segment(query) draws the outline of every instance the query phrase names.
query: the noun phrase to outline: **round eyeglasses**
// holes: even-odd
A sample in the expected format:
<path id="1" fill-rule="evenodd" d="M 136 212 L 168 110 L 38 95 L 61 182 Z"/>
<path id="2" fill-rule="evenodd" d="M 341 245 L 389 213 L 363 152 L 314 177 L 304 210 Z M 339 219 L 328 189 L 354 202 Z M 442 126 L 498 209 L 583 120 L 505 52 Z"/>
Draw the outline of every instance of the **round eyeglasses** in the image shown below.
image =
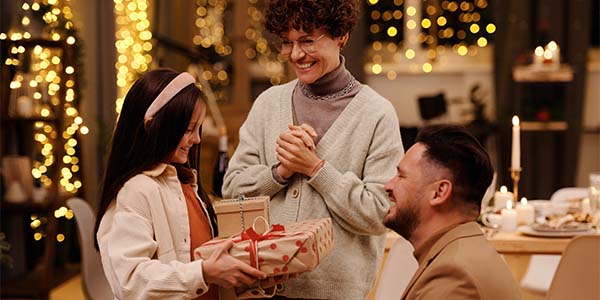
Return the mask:
<path id="1" fill-rule="evenodd" d="M 304 36 L 295 41 L 290 40 L 286 39 L 278 38 L 273 43 L 276 49 L 283 55 L 290 55 L 293 49 L 294 43 L 297 43 L 301 50 L 306 53 L 313 53 L 317 51 L 317 47 L 316 45 L 319 40 L 325 36 L 325 34 L 323 34 L 316 38 L 309 36 Z"/>

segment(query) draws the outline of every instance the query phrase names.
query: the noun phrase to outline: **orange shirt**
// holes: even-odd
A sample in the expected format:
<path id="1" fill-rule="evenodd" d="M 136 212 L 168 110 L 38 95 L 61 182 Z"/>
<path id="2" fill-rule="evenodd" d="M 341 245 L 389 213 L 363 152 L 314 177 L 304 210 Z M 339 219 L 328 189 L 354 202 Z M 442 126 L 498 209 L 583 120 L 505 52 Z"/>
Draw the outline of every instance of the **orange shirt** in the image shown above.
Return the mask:
<path id="1" fill-rule="evenodd" d="M 182 184 L 183 193 L 184 193 L 186 201 L 189 219 L 191 249 L 190 254 L 193 261 L 193 250 L 202 244 L 212 239 L 212 235 L 208 217 L 205 214 L 199 199 L 190 184 Z M 219 298 L 218 287 L 213 285 L 209 285 L 209 291 L 196 299 L 203 300 L 218 300 Z"/>

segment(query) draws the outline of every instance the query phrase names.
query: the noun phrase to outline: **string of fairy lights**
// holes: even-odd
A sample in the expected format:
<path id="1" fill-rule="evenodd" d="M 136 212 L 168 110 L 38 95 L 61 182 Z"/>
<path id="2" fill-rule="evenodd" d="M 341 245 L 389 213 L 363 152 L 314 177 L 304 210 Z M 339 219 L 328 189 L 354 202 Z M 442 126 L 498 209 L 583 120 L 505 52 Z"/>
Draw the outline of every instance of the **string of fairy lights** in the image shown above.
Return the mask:
<path id="1" fill-rule="evenodd" d="M 34 139 L 37 143 L 36 148 L 37 153 L 32 163 L 31 175 L 47 188 L 55 184 L 60 184 L 58 188 L 59 193 L 75 194 L 82 186 L 77 148 L 78 142 L 77 133 L 84 135 L 90 133 L 78 111 L 79 89 L 77 82 L 78 69 L 74 60 L 67 62 L 65 58 L 65 47 L 70 47 L 75 53 L 78 43 L 73 22 L 70 0 L 43 0 L 23 3 L 21 7 L 20 22 L 18 27 L 10 29 L 8 33 L 0 33 L 0 40 L 11 40 L 10 56 L 3 62 L 6 66 L 16 68 L 17 72 L 10 83 L 10 93 L 30 97 L 36 103 L 34 111 L 28 116 L 13 115 L 12 117 L 34 119 Z M 31 214 L 31 228 L 35 230 L 34 238 L 37 242 L 45 236 L 43 226 L 47 221 L 46 217 Z M 54 217 L 72 219 L 73 212 L 61 205 L 54 213 Z M 54 183 L 48 172 L 52 168 L 60 168 L 58 183 Z M 63 157 L 56 157 L 56 146 L 65 148 Z M 56 128 L 55 118 L 62 118 L 62 128 Z M 55 238 L 61 243 L 66 237 L 60 232 Z M 41 30 L 35 28 L 33 24 L 41 24 Z M 46 41 L 56 42 L 50 46 Z"/>
<path id="2" fill-rule="evenodd" d="M 132 84 L 141 74 L 148 70 L 153 57 L 150 54 L 153 47 L 151 40 L 152 36 L 150 29 L 150 23 L 148 13 L 148 8 L 149 4 L 147 0 L 113 0 L 116 26 L 115 31 L 115 45 L 117 53 L 117 60 L 115 64 L 117 75 L 117 98 L 115 102 L 115 111 L 120 114 L 125 95 Z"/>
<path id="3" fill-rule="evenodd" d="M 201 75 L 206 81 L 210 83 L 214 94 L 218 101 L 225 101 L 227 98 L 227 88 L 230 84 L 230 74 L 229 65 L 226 58 L 230 56 L 233 50 L 230 44 L 230 39 L 226 34 L 224 21 L 226 17 L 228 5 L 228 1 L 224 0 L 196 0 L 196 18 L 195 22 L 196 32 L 192 40 L 193 44 L 198 47 L 209 53 L 215 54 L 210 56 L 208 60 L 201 62 L 203 70 Z"/>
<path id="4" fill-rule="evenodd" d="M 421 64 L 421 71 L 425 73 L 432 72 L 438 57 L 448 51 L 452 51 L 461 56 L 476 56 L 479 48 L 486 47 L 497 28 L 491 21 L 491 13 L 488 0 L 473 0 L 445 1 L 429 0 L 425 1 L 413 0 L 396 0 L 390 1 L 366 0 L 367 6 L 367 14 L 369 18 L 370 61 L 365 68 L 368 73 L 375 74 L 380 74 L 384 72 L 384 62 L 399 63 L 405 60 L 414 65 Z M 395 70 L 387 70 L 386 75 L 391 81 L 397 77 Z"/>
<path id="5" fill-rule="evenodd" d="M 263 13 L 259 5 L 258 0 L 248 0 L 249 4 L 248 13 L 250 27 L 245 31 L 245 36 L 250 42 L 250 47 L 245 50 L 245 54 L 248 59 L 256 61 L 265 74 L 269 79 L 271 84 L 276 85 L 286 81 L 288 79 L 285 70 L 285 63 L 286 59 L 270 46 L 266 31 L 263 24 Z"/>

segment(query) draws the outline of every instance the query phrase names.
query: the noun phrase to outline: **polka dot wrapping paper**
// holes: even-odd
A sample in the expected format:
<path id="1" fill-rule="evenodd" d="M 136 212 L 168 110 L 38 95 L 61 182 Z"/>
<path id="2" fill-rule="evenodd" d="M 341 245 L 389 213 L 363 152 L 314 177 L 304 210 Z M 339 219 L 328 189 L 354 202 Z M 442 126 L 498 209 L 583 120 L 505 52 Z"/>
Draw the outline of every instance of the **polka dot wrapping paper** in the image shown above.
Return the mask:
<path id="1" fill-rule="evenodd" d="M 287 224 L 283 226 L 278 224 L 271 226 L 271 229 L 263 234 L 257 234 L 251 228 L 233 238 L 235 245 L 229 250 L 232 256 L 249 264 L 272 276 L 310 271 L 314 269 L 322 259 L 331 253 L 334 247 L 332 222 L 330 218 L 307 220 L 300 222 Z M 219 248 L 224 239 L 218 239 L 210 241 L 195 249 L 194 254 L 195 259 L 208 258 L 212 252 Z"/>

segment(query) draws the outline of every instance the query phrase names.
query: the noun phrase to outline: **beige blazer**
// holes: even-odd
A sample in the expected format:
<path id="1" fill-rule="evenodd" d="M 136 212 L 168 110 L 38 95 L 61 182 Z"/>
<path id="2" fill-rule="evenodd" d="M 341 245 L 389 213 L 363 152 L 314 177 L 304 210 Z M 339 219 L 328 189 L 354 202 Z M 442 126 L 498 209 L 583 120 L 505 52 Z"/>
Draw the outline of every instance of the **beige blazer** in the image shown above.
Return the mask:
<path id="1" fill-rule="evenodd" d="M 485 238 L 478 224 L 473 221 L 460 225 L 443 235 L 433 246 L 429 251 L 413 276 L 401 298 L 403 300 L 420 299 L 418 300 L 459 299 L 506 300 L 521 299 L 519 288 L 506 264 L 493 247 Z"/>

